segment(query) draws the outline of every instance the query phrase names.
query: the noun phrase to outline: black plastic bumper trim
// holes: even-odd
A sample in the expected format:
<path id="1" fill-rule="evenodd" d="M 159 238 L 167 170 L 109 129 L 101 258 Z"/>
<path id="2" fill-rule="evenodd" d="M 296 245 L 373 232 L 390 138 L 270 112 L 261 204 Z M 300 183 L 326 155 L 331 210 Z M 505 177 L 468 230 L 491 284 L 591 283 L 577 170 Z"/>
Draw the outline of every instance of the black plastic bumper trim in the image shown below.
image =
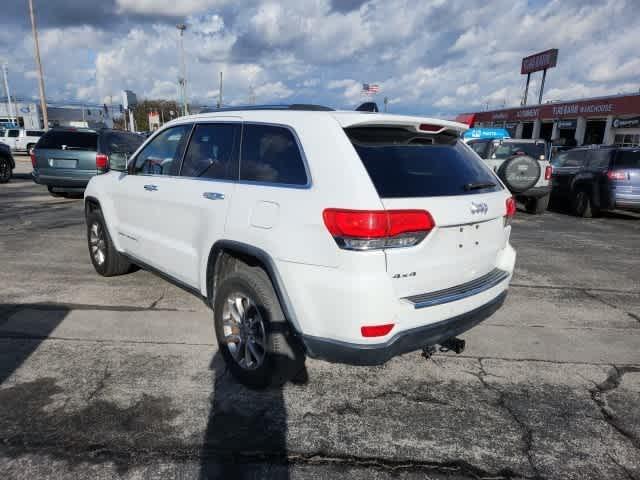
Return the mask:
<path id="1" fill-rule="evenodd" d="M 404 331 L 399 333 L 385 343 L 379 344 L 357 344 L 305 335 L 302 338 L 309 357 L 336 363 L 341 363 L 355 365 L 379 365 L 396 356 L 421 349 L 425 347 L 439 344 L 447 339 L 457 336 L 472 328 L 490 316 L 502 306 L 507 295 L 506 290 L 489 302 L 473 310 L 455 317 L 432 324 Z"/>

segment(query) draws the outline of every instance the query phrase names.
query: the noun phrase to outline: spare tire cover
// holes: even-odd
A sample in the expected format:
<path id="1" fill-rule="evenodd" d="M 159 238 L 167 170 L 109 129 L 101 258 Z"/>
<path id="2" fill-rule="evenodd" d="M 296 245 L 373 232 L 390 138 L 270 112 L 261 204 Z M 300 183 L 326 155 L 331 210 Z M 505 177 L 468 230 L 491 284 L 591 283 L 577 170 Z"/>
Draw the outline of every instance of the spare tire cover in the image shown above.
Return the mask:
<path id="1" fill-rule="evenodd" d="M 516 155 L 505 160 L 499 168 L 497 173 L 512 193 L 521 193 L 533 187 L 537 183 L 540 176 L 541 170 L 539 163 L 535 158 L 527 155 Z"/>

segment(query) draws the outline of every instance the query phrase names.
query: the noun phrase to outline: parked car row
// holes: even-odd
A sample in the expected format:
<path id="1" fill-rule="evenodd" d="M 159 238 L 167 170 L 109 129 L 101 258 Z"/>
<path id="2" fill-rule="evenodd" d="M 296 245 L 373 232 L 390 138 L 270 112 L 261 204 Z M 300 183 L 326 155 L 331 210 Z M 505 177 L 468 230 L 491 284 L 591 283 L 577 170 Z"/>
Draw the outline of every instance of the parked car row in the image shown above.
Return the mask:
<path id="1" fill-rule="evenodd" d="M 517 199 L 521 201 L 529 213 L 543 213 L 551 200 L 555 205 L 568 207 L 574 214 L 583 217 L 599 216 L 603 211 L 622 210 L 640 212 L 640 149 L 632 147 L 594 146 L 552 149 L 549 143 L 543 140 L 533 140 L 502 138 L 495 139 L 496 132 L 491 131 L 487 138 L 467 137 L 466 142 L 499 176 Z M 553 150 L 553 158 L 549 158 Z"/>

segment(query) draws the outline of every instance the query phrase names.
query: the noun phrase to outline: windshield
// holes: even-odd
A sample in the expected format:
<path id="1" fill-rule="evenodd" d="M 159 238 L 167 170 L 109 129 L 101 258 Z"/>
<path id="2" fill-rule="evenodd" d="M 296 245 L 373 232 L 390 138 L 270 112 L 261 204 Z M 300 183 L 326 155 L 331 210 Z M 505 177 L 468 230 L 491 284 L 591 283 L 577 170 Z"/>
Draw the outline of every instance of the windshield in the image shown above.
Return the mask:
<path id="1" fill-rule="evenodd" d="M 515 155 L 527 155 L 537 159 L 545 155 L 545 147 L 544 143 L 525 143 L 510 142 L 508 143 L 500 143 L 493 151 L 491 158 L 501 159 L 505 159 Z"/>

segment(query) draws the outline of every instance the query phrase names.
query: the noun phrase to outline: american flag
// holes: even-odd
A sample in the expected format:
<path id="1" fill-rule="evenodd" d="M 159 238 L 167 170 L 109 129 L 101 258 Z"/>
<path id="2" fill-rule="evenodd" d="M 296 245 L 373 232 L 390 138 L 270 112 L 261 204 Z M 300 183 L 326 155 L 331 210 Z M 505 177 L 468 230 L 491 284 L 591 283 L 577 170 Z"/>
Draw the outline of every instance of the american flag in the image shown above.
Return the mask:
<path id="1" fill-rule="evenodd" d="M 363 83 L 362 86 L 362 93 L 368 95 L 373 95 L 378 93 L 380 89 L 379 85 L 375 84 Z"/>

